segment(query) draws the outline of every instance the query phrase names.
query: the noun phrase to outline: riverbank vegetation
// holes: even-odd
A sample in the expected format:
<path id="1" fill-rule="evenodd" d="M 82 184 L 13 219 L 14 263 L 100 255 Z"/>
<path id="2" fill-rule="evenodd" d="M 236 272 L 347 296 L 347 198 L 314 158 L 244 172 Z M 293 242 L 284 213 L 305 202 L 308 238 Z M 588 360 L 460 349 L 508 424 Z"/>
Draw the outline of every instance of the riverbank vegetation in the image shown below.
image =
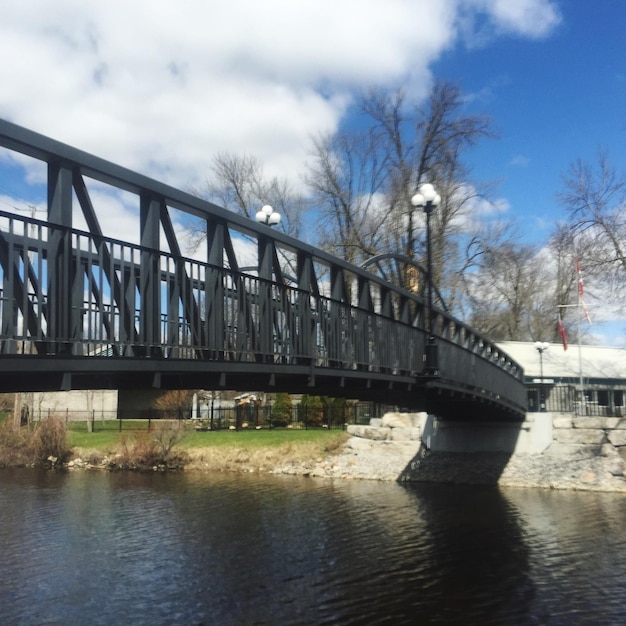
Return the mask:
<path id="1" fill-rule="evenodd" d="M 38 423 L 33 427 L 15 427 L 9 418 L 5 417 L 0 421 L 0 467 L 28 465 L 61 464 L 70 459 L 71 450 L 67 440 L 66 424 L 62 420 L 55 418 L 49 418 Z"/>
<path id="2" fill-rule="evenodd" d="M 117 422 L 99 422 L 97 432 L 91 432 L 86 422 L 67 422 L 51 417 L 29 426 L 16 427 L 10 420 L 5 419 L 0 424 L 0 467 L 38 465 L 106 467 L 110 469 L 197 469 L 207 471 L 268 471 L 282 463 L 298 462 L 320 458 L 339 450 L 347 435 L 341 430 L 314 429 L 308 430 L 255 430 L 199 432 L 184 421 L 153 421 L 149 428 L 145 420 L 126 423 L 126 430 L 121 431 Z"/>

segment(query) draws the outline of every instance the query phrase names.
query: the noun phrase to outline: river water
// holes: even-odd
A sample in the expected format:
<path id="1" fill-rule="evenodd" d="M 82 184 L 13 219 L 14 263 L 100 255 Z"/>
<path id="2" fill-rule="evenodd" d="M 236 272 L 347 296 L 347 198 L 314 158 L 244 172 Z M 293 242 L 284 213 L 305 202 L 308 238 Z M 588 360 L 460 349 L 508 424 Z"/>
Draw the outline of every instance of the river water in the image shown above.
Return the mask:
<path id="1" fill-rule="evenodd" d="M 90 472 L 59 473 L 29 470 L 0 470 L 0 624 L 134 625 L 371 624 L 624 624 L 626 617 L 626 499 L 623 495 L 440 485 L 420 485 L 251 475 L 153 474 Z"/>

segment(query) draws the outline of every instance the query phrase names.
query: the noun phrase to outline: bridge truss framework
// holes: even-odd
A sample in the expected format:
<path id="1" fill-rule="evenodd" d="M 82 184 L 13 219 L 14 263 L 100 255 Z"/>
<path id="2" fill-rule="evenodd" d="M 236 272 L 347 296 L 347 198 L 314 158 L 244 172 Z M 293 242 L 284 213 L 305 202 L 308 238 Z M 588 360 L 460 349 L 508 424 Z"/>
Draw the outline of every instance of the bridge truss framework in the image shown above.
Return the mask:
<path id="1" fill-rule="evenodd" d="M 379 400 L 447 416 L 521 418 L 527 409 L 522 369 L 496 346 L 445 311 L 436 309 L 433 323 L 439 347 L 439 375 L 425 376 L 425 300 L 322 251 L 203 200 L 0 119 L 0 146 L 46 164 L 47 219 L 0 211 L 0 391 L 154 387 L 283 391 Z M 122 194 L 137 213 L 136 243 L 114 239 L 105 235 L 101 223 L 105 208 L 98 208 L 106 194 Z M 199 255 L 185 255 L 181 247 L 180 223 L 191 218 L 198 222 L 207 242 Z"/>

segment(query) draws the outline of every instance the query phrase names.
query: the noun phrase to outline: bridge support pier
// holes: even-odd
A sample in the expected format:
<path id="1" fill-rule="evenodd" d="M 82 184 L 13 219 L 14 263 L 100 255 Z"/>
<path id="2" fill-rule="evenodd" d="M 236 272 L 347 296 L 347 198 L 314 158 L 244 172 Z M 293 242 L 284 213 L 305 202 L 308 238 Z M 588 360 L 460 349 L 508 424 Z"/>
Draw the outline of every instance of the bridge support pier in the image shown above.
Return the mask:
<path id="1" fill-rule="evenodd" d="M 553 422 L 551 413 L 529 413 L 524 421 L 467 421 L 441 420 L 430 414 L 424 413 L 388 413 L 381 419 L 371 419 L 369 426 L 355 425 L 348 426 L 348 433 L 356 437 L 378 441 L 421 441 L 421 446 L 424 451 L 453 453 L 505 453 L 509 455 L 516 454 L 541 454 L 553 443 Z"/>
<path id="2" fill-rule="evenodd" d="M 552 413 L 535 413 L 527 415 L 525 421 L 462 421 L 440 420 L 429 414 L 422 422 L 422 444 L 428 449 L 435 452 L 477 453 L 482 452 L 500 452 L 512 454 L 538 454 L 543 452 L 552 444 Z"/>

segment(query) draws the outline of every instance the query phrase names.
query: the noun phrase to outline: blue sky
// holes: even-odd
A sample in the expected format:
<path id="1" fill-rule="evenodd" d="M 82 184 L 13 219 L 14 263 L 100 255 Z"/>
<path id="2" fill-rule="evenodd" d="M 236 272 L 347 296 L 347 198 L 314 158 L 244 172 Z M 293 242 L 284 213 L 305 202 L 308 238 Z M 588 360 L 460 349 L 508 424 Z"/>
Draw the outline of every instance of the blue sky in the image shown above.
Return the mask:
<path id="1" fill-rule="evenodd" d="M 279 0 L 183 0 L 179 3 L 162 0 L 93 0 L 4 0 L 0 32 L 0 53 L 5 61 L 0 67 L 0 114 L 3 118 L 181 188 L 202 184 L 213 154 L 225 151 L 256 156 L 265 164 L 266 174 L 284 176 L 298 186 L 311 135 L 334 132 L 347 122 L 356 93 L 368 87 L 403 88 L 414 100 L 425 96 L 435 77 L 458 81 L 469 100 L 470 111 L 490 115 L 500 138 L 482 142 L 469 156 L 477 180 L 500 181 L 495 194 L 512 216 L 520 219 L 530 241 L 545 242 L 555 222 L 565 217 L 556 197 L 561 188 L 561 176 L 575 158 L 593 161 L 601 147 L 607 149 L 615 165 L 626 170 L 626 66 L 626 3 L 621 0 Z M 43 175 L 43 169 L 18 166 L 0 150 L 0 209 L 43 202 L 43 188 L 29 185 Z M 128 233 L 130 221 L 122 202 L 105 204 L 110 237 Z M 623 331 L 626 321 L 615 320 L 612 327 Z"/>
<path id="2" fill-rule="evenodd" d="M 459 81 L 465 93 L 473 95 L 472 111 L 490 114 L 500 139 L 484 141 L 470 156 L 476 177 L 485 180 L 499 180 L 498 193 L 510 206 L 511 213 L 524 221 L 529 238 L 540 242 L 545 241 L 556 221 L 565 217 L 556 195 L 563 190 L 561 177 L 576 158 L 594 162 L 600 149 L 607 149 L 615 167 L 626 171 L 626 36 L 626 4 L 620 0 L 571 0 L 557 3 L 562 19 L 547 37 L 535 41 L 509 36 L 500 38 L 477 49 L 464 49 L 460 46 L 444 54 L 431 68 L 437 76 Z"/>
<path id="3" fill-rule="evenodd" d="M 465 93 L 472 95 L 471 111 L 490 114 L 500 138 L 484 142 L 469 156 L 477 179 L 499 181 L 496 194 L 509 206 L 509 214 L 519 221 L 527 239 L 539 245 L 546 242 L 556 223 L 566 218 L 557 196 L 563 189 L 562 177 L 576 158 L 593 163 L 601 150 L 607 150 L 612 164 L 626 174 L 626 3 L 616 0 L 581 1 L 571 0 L 557 3 L 562 19 L 547 37 L 534 41 L 518 37 L 504 37 L 478 48 L 468 49 L 461 46 L 443 54 L 432 66 L 435 75 L 459 81 Z M 610 313 L 601 295 L 589 284 L 587 288 L 587 299 L 594 323 L 588 330 L 599 344 L 626 347 L 626 322 L 623 312 Z"/>

